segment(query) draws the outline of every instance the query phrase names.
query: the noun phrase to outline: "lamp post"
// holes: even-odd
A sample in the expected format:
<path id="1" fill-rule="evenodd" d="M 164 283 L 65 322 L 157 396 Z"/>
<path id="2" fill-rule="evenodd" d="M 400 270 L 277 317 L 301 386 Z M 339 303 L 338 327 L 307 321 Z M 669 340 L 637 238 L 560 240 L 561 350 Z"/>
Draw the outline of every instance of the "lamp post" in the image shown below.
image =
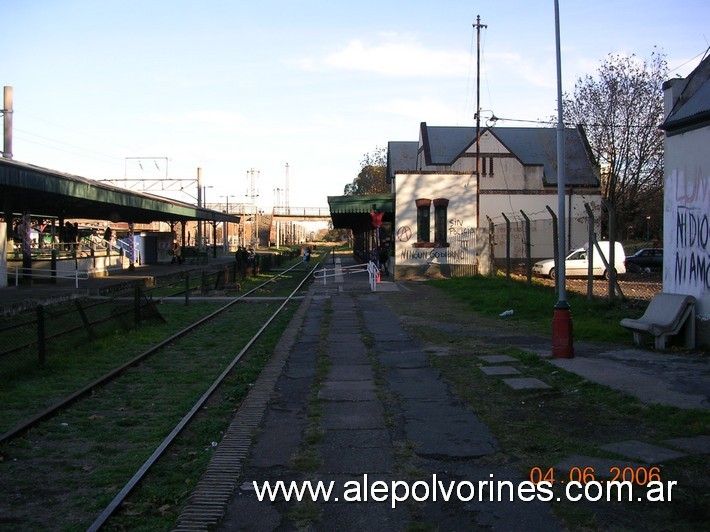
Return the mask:
<path id="1" fill-rule="evenodd" d="M 552 355 L 556 358 L 573 358 L 572 324 L 570 308 L 566 300 L 565 244 L 565 174 L 564 170 L 565 156 L 563 111 L 561 80 L 561 63 L 559 17 L 559 9 L 558 0 L 554 0 L 555 29 L 556 45 L 558 118 L 557 129 L 557 177 L 558 213 L 558 250 L 557 257 L 558 263 L 556 269 L 558 273 L 558 300 L 554 308 L 552 324 Z"/>
<path id="2" fill-rule="evenodd" d="M 223 229 L 223 249 L 225 254 L 229 253 L 228 234 L 228 221 L 225 219 Z M 220 197 L 225 197 L 226 203 L 226 209 L 225 214 L 229 215 L 229 197 L 236 197 L 233 195 L 225 195 Z"/>

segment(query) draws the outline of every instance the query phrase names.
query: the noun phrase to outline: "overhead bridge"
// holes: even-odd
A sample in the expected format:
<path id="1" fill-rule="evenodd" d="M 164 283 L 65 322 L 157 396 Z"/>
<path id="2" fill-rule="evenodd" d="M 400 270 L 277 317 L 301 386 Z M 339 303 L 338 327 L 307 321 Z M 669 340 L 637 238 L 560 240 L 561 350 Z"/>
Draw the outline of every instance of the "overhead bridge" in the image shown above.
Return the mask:
<path id="1" fill-rule="evenodd" d="M 272 214 L 275 220 L 288 221 L 325 221 L 331 219 L 330 207 L 277 207 L 273 209 Z"/>

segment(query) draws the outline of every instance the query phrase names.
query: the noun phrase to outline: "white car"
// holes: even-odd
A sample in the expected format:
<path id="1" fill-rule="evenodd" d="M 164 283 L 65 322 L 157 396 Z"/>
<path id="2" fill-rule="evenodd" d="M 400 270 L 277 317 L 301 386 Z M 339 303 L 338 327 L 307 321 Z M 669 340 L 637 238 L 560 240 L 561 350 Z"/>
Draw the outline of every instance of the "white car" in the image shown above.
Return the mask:
<path id="1" fill-rule="evenodd" d="M 589 263 L 587 246 L 573 250 L 565 259 L 565 275 L 568 277 L 586 277 L 588 273 Z M 534 263 L 532 270 L 533 274 L 541 276 L 547 276 L 554 279 L 556 275 L 555 268 L 554 259 L 548 259 Z M 599 253 L 598 249 L 595 247 L 593 255 L 593 275 L 601 277 L 608 278 L 608 273 L 607 268 Z M 625 253 L 620 242 L 615 242 L 615 255 L 614 260 L 617 274 L 622 274 L 626 273 L 625 263 Z M 609 242 L 603 241 L 597 242 L 604 255 L 608 264 L 609 256 Z"/>

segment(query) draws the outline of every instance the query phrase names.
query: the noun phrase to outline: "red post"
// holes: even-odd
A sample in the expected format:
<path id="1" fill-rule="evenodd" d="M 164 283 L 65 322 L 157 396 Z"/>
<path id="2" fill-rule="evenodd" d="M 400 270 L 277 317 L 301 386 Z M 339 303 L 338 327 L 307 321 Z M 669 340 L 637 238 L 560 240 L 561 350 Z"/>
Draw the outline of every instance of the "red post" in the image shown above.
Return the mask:
<path id="1" fill-rule="evenodd" d="M 552 338 L 553 342 L 552 351 L 553 358 L 574 358 L 572 326 L 572 322 L 570 309 L 568 305 L 556 305 L 554 309 L 552 324 Z"/>

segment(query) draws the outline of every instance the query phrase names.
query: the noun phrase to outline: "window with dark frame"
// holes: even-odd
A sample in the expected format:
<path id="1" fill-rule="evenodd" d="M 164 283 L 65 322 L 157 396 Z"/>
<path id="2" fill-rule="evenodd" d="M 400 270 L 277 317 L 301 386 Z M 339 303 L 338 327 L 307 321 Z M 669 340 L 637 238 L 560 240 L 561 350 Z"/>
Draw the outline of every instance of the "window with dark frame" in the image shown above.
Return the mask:
<path id="1" fill-rule="evenodd" d="M 449 200 L 444 198 L 433 199 L 435 223 L 435 243 L 446 244 L 447 240 L 447 226 L 448 224 L 447 215 Z"/>
<path id="2" fill-rule="evenodd" d="M 417 199 L 415 202 L 417 209 L 417 242 L 430 242 L 430 207 L 432 203 L 430 199 Z"/>

